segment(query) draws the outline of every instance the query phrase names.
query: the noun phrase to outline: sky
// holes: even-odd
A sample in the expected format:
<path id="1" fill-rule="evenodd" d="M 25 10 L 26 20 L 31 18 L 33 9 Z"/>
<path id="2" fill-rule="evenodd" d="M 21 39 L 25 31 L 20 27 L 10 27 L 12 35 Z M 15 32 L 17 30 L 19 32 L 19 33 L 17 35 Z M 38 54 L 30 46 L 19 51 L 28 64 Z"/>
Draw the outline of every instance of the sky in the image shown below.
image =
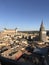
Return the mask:
<path id="1" fill-rule="evenodd" d="M 41 23 L 42 19 L 44 24 L 44 25 L 46 29 L 49 29 L 49 0 L 0 0 L 0 30 L 4 28 L 13 29 L 17 27 L 19 30 L 39 30 Z"/>

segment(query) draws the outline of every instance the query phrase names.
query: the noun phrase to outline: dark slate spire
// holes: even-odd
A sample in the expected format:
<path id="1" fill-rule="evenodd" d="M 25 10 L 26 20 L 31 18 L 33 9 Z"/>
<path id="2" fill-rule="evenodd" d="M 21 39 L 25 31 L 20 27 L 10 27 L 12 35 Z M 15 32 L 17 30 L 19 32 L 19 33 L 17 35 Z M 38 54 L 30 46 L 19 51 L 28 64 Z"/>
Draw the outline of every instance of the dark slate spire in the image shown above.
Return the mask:
<path id="1" fill-rule="evenodd" d="M 43 20 L 42 20 L 40 28 L 40 31 L 45 31 L 44 24 L 43 25 Z"/>

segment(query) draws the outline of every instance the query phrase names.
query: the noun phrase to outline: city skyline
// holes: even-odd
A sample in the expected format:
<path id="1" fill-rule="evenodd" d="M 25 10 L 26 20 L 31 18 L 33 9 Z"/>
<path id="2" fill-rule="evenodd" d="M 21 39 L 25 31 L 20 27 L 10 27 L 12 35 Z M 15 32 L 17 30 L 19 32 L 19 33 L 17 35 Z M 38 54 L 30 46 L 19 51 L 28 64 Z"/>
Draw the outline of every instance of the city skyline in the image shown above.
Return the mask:
<path id="1" fill-rule="evenodd" d="M 42 19 L 43 20 L 45 28 L 45 29 L 49 29 L 49 0 L 0 0 L 0 29 L 5 28 L 5 27 L 8 28 L 16 28 L 16 27 L 20 30 L 39 30 Z"/>

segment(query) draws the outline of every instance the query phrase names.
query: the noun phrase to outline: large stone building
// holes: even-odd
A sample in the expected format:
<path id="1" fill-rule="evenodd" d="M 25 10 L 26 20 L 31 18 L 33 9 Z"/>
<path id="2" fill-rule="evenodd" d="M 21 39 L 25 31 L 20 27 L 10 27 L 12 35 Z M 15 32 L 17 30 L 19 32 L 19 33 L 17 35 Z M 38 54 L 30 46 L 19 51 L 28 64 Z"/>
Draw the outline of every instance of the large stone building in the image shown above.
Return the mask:
<path id="1" fill-rule="evenodd" d="M 43 24 L 43 20 L 40 27 L 39 36 L 40 41 L 46 42 L 46 31 Z"/>

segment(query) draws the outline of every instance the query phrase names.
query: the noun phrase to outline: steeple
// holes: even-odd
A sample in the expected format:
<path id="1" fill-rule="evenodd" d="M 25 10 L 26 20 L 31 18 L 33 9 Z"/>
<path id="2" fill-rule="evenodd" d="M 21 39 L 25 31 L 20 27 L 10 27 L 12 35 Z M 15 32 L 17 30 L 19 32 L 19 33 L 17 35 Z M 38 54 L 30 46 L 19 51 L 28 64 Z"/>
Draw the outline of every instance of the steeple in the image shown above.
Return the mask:
<path id="1" fill-rule="evenodd" d="M 45 31 L 44 24 L 43 25 L 43 20 L 42 20 L 40 28 L 40 31 Z"/>
<path id="2" fill-rule="evenodd" d="M 39 37 L 40 41 L 44 41 L 45 43 L 46 39 L 46 32 L 43 24 L 43 20 L 42 20 L 39 33 Z"/>

